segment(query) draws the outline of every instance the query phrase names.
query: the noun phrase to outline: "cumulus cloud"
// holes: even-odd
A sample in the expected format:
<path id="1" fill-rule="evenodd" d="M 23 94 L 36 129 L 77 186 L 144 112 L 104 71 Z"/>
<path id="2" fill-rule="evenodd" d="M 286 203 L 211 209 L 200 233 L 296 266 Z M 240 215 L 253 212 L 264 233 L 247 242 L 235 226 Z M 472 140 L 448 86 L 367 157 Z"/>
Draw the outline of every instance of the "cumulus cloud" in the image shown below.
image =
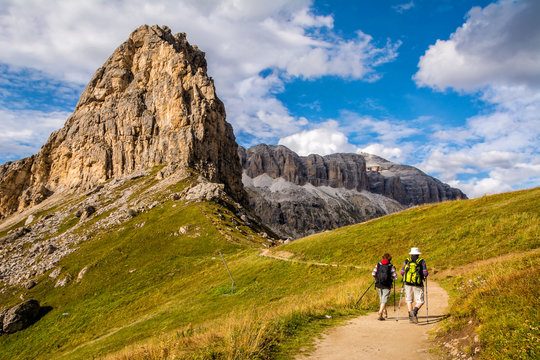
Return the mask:
<path id="1" fill-rule="evenodd" d="M 427 50 L 418 63 L 419 69 L 414 78 L 418 85 L 430 87 L 440 90 L 451 88 L 464 91 L 474 91 L 495 85 L 525 85 L 540 88 L 540 21 L 540 2 L 536 0 L 523 0 L 519 1 L 503 0 L 483 8 L 477 7 L 472 8 L 467 15 L 466 22 L 453 33 L 448 40 L 439 40 Z"/>
<path id="2" fill-rule="evenodd" d="M 473 198 L 487 195 L 516 190 L 516 185 L 519 184 L 518 189 L 525 189 L 537 186 L 540 182 L 540 159 L 536 158 L 536 163 L 523 163 L 517 162 L 510 168 L 496 168 L 489 172 L 489 176 L 483 178 L 479 177 L 474 177 L 468 180 L 454 180 L 448 181 L 450 185 L 462 189 L 468 196 Z"/>
<path id="3" fill-rule="evenodd" d="M 530 94 L 519 99 L 519 104 L 507 99 L 503 102 L 495 105 L 495 110 L 491 113 L 476 116 L 469 118 L 464 126 L 446 131 L 439 131 L 433 135 L 433 142 L 425 148 L 428 155 L 419 166 L 427 172 L 439 175 L 444 180 L 450 182 L 454 181 L 462 175 L 469 174 L 474 177 L 464 184 L 470 191 L 469 196 L 477 196 L 538 185 L 540 178 L 537 170 L 540 159 L 539 145 L 540 141 L 540 101 L 536 100 L 536 96 Z M 478 176 L 483 173 L 488 173 L 485 177 Z"/>
<path id="4" fill-rule="evenodd" d="M 323 126 L 315 129 L 303 131 L 280 139 L 279 144 L 287 147 L 302 156 L 306 156 L 310 154 L 314 154 L 325 155 L 342 152 L 347 153 L 357 151 L 357 147 L 349 143 L 347 136 L 338 129 L 338 125 L 336 121 L 331 120 L 321 125 Z"/>
<path id="5" fill-rule="evenodd" d="M 330 120 L 310 130 L 303 131 L 284 137 L 279 140 L 279 144 L 287 147 L 303 156 L 314 154 L 325 155 L 335 153 L 367 153 L 377 155 L 389 160 L 397 162 L 404 162 L 411 149 L 412 144 L 404 144 L 396 145 L 396 136 L 386 136 L 390 125 L 388 121 L 366 118 L 356 115 L 358 119 L 354 125 L 350 123 L 351 118 L 356 116 L 351 113 L 346 113 L 347 120 L 340 119 L 340 121 Z M 352 133 L 374 131 L 369 138 L 363 138 L 372 140 L 379 138 L 382 142 L 370 142 L 369 144 L 360 146 L 351 143 L 350 138 L 355 136 Z"/>
<path id="6" fill-rule="evenodd" d="M 35 69 L 54 78 L 77 84 L 84 84 L 120 43 L 126 39 L 131 31 L 142 24 L 166 24 L 175 32 L 186 32 L 191 43 L 196 44 L 207 53 L 210 74 L 215 80 L 218 93 L 226 105 L 228 116 L 238 135 L 254 142 L 273 141 L 280 137 L 300 131 L 306 120 L 292 116 L 276 96 L 291 78 L 313 79 L 328 75 L 372 81 L 378 78 L 374 67 L 395 59 L 400 42 L 388 42 L 378 48 L 371 36 L 360 31 L 352 39 L 345 39 L 333 30 L 333 17 L 329 15 L 316 15 L 311 10 L 312 2 L 307 0 L 258 2 L 246 0 L 196 1 L 159 0 L 121 0 L 108 2 L 55 0 L 45 2 L 37 0 L 20 1 L 4 0 L 0 6 L 0 62 L 15 68 L 25 67 Z"/>
<path id="7" fill-rule="evenodd" d="M 357 153 L 366 153 L 376 155 L 391 161 L 398 162 L 402 162 L 404 157 L 404 152 L 401 148 L 397 147 L 386 147 L 385 145 L 377 143 L 373 143 L 365 147 L 357 149 Z"/>
<path id="8" fill-rule="evenodd" d="M 431 145 L 426 146 L 427 157 L 418 166 L 429 172 L 438 174 L 446 181 L 459 186 L 472 197 L 538 185 L 540 177 L 537 170 L 540 163 L 540 44 L 540 2 L 534 0 L 508 1 L 503 0 L 483 8 L 476 7 L 471 9 L 466 18 L 466 22 L 453 33 L 448 40 L 439 40 L 429 48 L 419 62 L 419 69 L 414 78 L 418 86 L 428 86 L 439 92 L 449 88 L 457 91 L 474 94 L 491 107 L 491 111 L 469 118 L 464 126 L 447 130 L 441 130 L 433 134 Z M 469 176 L 467 181 L 456 180 L 466 174 Z"/>

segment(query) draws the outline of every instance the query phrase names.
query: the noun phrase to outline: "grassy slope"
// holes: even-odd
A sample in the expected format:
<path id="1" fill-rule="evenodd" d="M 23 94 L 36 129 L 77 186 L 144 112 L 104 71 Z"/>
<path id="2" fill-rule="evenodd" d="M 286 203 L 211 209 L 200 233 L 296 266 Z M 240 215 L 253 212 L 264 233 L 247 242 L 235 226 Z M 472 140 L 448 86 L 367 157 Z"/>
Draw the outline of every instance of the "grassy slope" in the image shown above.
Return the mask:
<path id="1" fill-rule="evenodd" d="M 53 309 L 35 325 L 19 333 L 0 337 L 0 359 L 51 358 L 82 359 L 108 354 L 109 359 L 197 358 L 263 359 L 287 357 L 287 349 L 297 350 L 311 336 L 336 318 L 359 313 L 350 306 L 370 281 L 370 273 L 360 274 L 354 269 L 313 266 L 258 257 L 260 237 L 247 228 L 231 232 L 233 215 L 220 205 L 212 203 L 186 203 L 170 201 L 80 245 L 81 249 L 62 260 L 60 265 L 75 278 L 82 268 L 89 265 L 89 270 L 81 282 L 72 281 L 64 288 L 53 289 L 55 282 L 46 276 L 25 297 L 37 299 Z M 399 264 L 411 246 L 418 246 L 426 255 L 428 266 L 436 272 L 511 252 L 521 252 L 539 248 L 539 228 L 540 188 L 490 197 L 420 207 L 370 222 L 320 234 L 296 241 L 279 249 L 292 251 L 299 259 L 372 266 L 386 250 L 394 255 L 394 263 Z M 525 300 L 521 292 L 527 289 L 537 292 L 530 282 L 521 281 L 511 286 L 507 298 L 526 306 L 509 322 L 487 299 L 500 297 L 495 275 L 484 278 L 490 287 L 478 286 L 474 292 L 456 291 L 473 276 L 468 272 L 462 275 L 445 277 L 443 285 L 450 289 L 456 310 L 444 329 L 446 337 L 463 330 L 471 319 L 479 330 L 485 358 L 505 358 L 505 354 L 491 355 L 502 339 L 494 329 L 504 323 L 513 326 L 528 313 L 529 320 L 538 323 L 538 296 Z M 524 257 L 534 266 L 524 266 L 522 261 L 510 259 L 510 271 L 505 274 L 510 280 L 514 274 L 538 269 L 538 255 Z M 216 250 L 223 251 L 236 282 L 235 295 L 230 295 L 230 280 Z M 0 299 L 0 305 L 17 303 L 20 289 Z M 175 237 L 170 234 L 185 224 L 189 226 L 188 234 Z M 363 308 L 375 308 L 375 295 L 369 293 Z M 519 337 L 506 338 L 509 344 L 522 344 Z M 235 239 L 228 242 L 222 234 L 231 234 Z M 487 320 L 491 316 L 497 319 L 492 324 Z M 143 228 L 134 226 L 144 222 Z"/>
<path id="2" fill-rule="evenodd" d="M 365 286 L 355 270 L 349 269 L 323 268 L 258 257 L 260 244 L 264 239 L 242 224 L 232 232 L 235 215 L 222 206 L 213 202 L 191 203 L 171 200 L 81 244 L 78 251 L 64 258 L 59 264 L 63 269 L 61 277 L 69 273 L 74 280 L 65 287 L 54 289 L 55 281 L 45 274 L 31 290 L 13 289 L 0 297 L 0 308 L 20 302 L 19 295 L 24 292 L 26 299 L 38 299 L 42 306 L 52 307 L 51 311 L 31 327 L 15 334 L 0 336 L 0 359 L 84 359 L 117 352 L 112 358 L 136 358 L 142 342 L 145 353 L 149 348 L 158 353 L 178 354 L 188 357 L 196 354 L 201 358 L 225 357 L 248 358 L 275 356 L 279 339 L 296 332 L 301 323 L 317 320 L 321 323 L 330 322 L 323 315 L 336 310 L 336 298 L 346 305 L 352 301 L 345 294 L 354 290 L 346 286 Z M 223 253 L 236 280 L 235 294 L 230 296 L 231 282 L 217 250 Z M 189 227 L 186 235 L 172 236 L 182 225 Z M 84 266 L 89 268 L 80 283 L 75 280 Z M 344 306 L 342 313 L 359 313 Z M 228 241 L 223 234 L 232 237 Z"/>
<path id="3" fill-rule="evenodd" d="M 475 356 L 485 359 L 535 359 L 540 357 L 540 334 L 538 326 L 540 322 L 540 294 L 537 284 L 540 261 L 540 254 L 536 249 L 540 248 L 540 188 L 530 190 L 503 194 L 470 200 L 423 206 L 363 224 L 346 227 L 335 231 L 319 234 L 292 243 L 280 249 L 295 253 L 297 258 L 332 263 L 354 264 L 375 263 L 383 252 L 389 251 L 394 257 L 394 263 L 400 266 L 410 247 L 415 246 L 422 250 L 433 275 L 439 273 L 443 284 L 451 294 L 450 317 L 439 334 L 440 341 L 465 336 L 469 339 L 460 343 L 459 347 L 462 353 L 473 355 L 476 349 L 482 351 Z M 509 254 L 516 255 L 503 257 L 498 261 L 490 261 L 483 265 L 483 260 Z M 474 342 L 474 335 L 479 334 L 479 342 Z"/>
<path id="4" fill-rule="evenodd" d="M 387 251 L 394 255 L 394 262 L 402 261 L 412 246 L 419 247 L 429 260 L 431 267 L 439 271 L 447 268 L 512 252 L 518 252 L 538 248 L 540 244 L 540 230 L 538 225 L 540 213 L 540 187 L 532 190 L 508 193 L 471 200 L 449 202 L 441 204 L 421 206 L 396 214 L 373 220 L 367 223 L 345 227 L 340 229 L 311 236 L 292 243 L 282 248 L 292 252 L 301 258 L 332 263 L 373 263 L 379 260 L 383 252 Z"/>

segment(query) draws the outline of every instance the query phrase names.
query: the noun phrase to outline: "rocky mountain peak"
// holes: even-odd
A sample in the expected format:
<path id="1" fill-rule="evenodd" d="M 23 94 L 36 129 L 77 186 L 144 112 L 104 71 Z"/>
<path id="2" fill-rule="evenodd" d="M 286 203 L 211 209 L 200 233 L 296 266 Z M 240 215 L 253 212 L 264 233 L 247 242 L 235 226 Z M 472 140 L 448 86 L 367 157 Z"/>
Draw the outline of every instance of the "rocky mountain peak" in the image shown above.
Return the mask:
<path id="1" fill-rule="evenodd" d="M 0 218 L 39 202 L 54 192 L 81 190 L 87 190 L 109 179 L 130 174 L 137 170 L 165 164 L 170 168 L 192 168 L 211 181 L 223 183 L 226 191 L 240 201 L 245 196 L 241 182 L 241 168 L 238 161 L 237 146 L 232 128 L 226 121 L 224 105 L 216 95 L 213 81 L 208 75 L 204 52 L 189 44 L 184 33 L 173 35 L 168 27 L 150 26 L 144 25 L 135 30 L 124 43 L 119 46 L 101 68 L 97 70 L 83 92 L 74 112 L 67 120 L 63 128 L 53 133 L 37 155 L 14 162 L 6 163 L 0 167 Z"/>

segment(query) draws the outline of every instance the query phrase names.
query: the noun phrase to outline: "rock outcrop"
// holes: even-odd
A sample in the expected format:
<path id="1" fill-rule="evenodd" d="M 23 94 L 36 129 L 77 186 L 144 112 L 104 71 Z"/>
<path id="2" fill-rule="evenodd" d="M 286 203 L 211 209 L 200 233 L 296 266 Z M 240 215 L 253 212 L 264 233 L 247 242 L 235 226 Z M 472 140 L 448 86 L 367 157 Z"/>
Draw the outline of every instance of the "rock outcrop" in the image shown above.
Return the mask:
<path id="1" fill-rule="evenodd" d="M 109 179 L 130 174 L 137 170 L 163 164 L 171 164 L 193 169 L 211 181 L 224 184 L 225 190 L 239 201 L 245 197 L 241 182 L 241 168 L 238 161 L 237 146 L 232 128 L 225 120 L 224 104 L 217 97 L 212 79 L 207 75 L 207 65 L 203 52 L 188 43 L 185 33 L 173 35 L 168 27 L 142 26 L 131 34 L 128 40 L 117 48 L 101 68 L 97 70 L 82 94 L 74 112 L 67 120 L 63 128 L 53 133 L 37 155 L 0 166 L 0 219 L 17 211 L 41 202 L 54 192 L 69 191 L 86 191 Z"/>
<path id="2" fill-rule="evenodd" d="M 296 238 L 318 232 L 364 221 L 398 211 L 414 205 L 467 198 L 462 192 L 449 186 L 411 166 L 399 165 L 370 154 L 343 154 L 299 156 L 284 146 L 270 146 L 262 144 L 246 149 L 240 147 L 238 151 L 243 169 L 243 183 L 248 194 L 250 204 L 263 223 L 282 236 Z"/>
<path id="3" fill-rule="evenodd" d="M 2 331 L 6 333 L 13 333 L 21 330 L 27 327 L 37 320 L 38 320 L 40 312 L 40 306 L 38 300 L 28 300 L 18 305 L 13 307 L 6 312 L 3 316 L 2 327 Z"/>
<path id="4" fill-rule="evenodd" d="M 273 179 L 267 174 L 260 175 L 253 179 L 244 174 L 243 179 L 251 207 L 260 219 L 277 234 L 284 238 L 298 238 L 325 230 L 332 229 L 365 221 L 404 209 L 405 207 L 394 200 L 381 195 L 371 193 L 367 191 L 360 191 L 342 188 L 335 188 L 327 186 L 314 186 L 308 183 L 302 186 L 291 183 L 282 178 Z"/>
<path id="5" fill-rule="evenodd" d="M 368 171 L 369 189 L 371 192 L 390 197 L 407 206 L 429 203 L 460 199 L 467 199 L 466 195 L 458 189 L 453 188 L 437 179 L 427 175 L 420 170 L 412 166 L 396 164 L 372 154 L 362 153 L 361 156 L 365 159 Z"/>
<path id="6" fill-rule="evenodd" d="M 272 178 L 282 178 L 289 182 L 298 185 L 310 184 L 314 186 L 326 186 L 360 191 L 365 190 L 391 198 L 406 206 L 468 198 L 460 190 L 451 187 L 411 166 L 401 165 L 396 164 L 371 154 L 334 154 L 323 156 L 318 155 L 300 156 L 284 146 L 270 146 L 262 144 L 246 149 L 242 148 L 238 150 L 244 174 L 253 179 L 265 173 Z"/>
<path id="7" fill-rule="evenodd" d="M 270 146 L 262 144 L 246 149 L 239 147 L 238 151 L 244 173 L 251 178 L 255 178 L 260 175 L 266 174 L 273 178 L 282 178 L 289 182 L 299 185 L 310 184 L 314 186 L 327 186 L 338 188 L 355 189 L 359 191 L 369 189 L 369 182 L 366 172 L 366 164 L 363 157 L 353 154 L 335 154 L 323 156 L 313 154 L 303 158 L 284 146 Z"/>

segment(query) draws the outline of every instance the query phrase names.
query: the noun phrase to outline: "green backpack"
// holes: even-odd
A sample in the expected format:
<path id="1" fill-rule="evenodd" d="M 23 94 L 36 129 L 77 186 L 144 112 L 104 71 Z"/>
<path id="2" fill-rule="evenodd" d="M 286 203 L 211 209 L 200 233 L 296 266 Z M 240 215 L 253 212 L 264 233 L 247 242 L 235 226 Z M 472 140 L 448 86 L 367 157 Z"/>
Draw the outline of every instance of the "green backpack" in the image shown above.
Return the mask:
<path id="1" fill-rule="evenodd" d="M 414 262 L 410 257 L 406 259 L 405 271 L 404 274 L 404 279 L 406 283 L 414 285 L 422 285 L 423 275 L 423 271 L 421 263 L 422 263 L 423 259 L 419 258 Z"/>

